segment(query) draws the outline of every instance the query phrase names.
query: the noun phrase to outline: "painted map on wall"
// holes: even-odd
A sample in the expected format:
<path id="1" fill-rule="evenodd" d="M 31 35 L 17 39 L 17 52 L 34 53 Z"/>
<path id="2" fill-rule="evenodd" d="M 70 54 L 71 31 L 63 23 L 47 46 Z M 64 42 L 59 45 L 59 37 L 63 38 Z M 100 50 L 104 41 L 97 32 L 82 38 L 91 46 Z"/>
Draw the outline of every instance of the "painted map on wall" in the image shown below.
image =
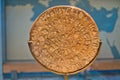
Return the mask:
<path id="1" fill-rule="evenodd" d="M 110 58 L 115 59 L 120 59 L 120 0 L 7 0 L 5 1 L 6 5 L 6 25 L 7 49 L 7 59 L 10 60 L 28 60 L 33 59 L 28 48 L 27 42 L 29 39 L 29 33 L 31 26 L 33 22 L 37 17 L 42 12 L 50 7 L 58 5 L 69 5 L 76 6 L 83 9 L 87 12 L 93 17 L 97 24 L 100 32 L 100 36 L 102 41 L 102 46 L 98 58 L 101 59 L 105 58 L 106 59 Z"/>

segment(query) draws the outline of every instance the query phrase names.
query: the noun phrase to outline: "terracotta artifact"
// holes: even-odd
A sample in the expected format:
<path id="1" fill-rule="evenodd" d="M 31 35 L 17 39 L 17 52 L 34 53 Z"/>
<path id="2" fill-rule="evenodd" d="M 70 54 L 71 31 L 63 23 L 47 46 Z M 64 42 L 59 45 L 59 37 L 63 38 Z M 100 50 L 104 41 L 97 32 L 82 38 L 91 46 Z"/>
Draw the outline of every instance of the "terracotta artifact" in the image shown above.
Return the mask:
<path id="1" fill-rule="evenodd" d="M 38 16 L 38 17 L 34 22 L 33 24 L 30 32 L 29 45 L 31 52 L 35 59 L 41 64 L 48 69 L 56 73 L 66 75 L 73 74 L 81 71 L 87 68 L 95 59 L 98 54 L 98 51 L 100 47 L 100 38 L 98 28 L 95 22 L 89 14 L 83 10 L 79 8 L 71 6 L 56 6 L 48 9 Z"/>

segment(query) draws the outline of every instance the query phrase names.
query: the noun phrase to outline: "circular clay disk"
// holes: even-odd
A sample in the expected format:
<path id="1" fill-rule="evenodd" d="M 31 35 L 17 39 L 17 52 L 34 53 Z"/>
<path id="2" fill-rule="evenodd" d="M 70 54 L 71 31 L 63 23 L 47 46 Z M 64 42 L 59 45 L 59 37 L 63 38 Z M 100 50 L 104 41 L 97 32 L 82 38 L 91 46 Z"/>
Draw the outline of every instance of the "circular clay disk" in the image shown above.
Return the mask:
<path id="1" fill-rule="evenodd" d="M 83 10 L 79 8 L 71 6 L 56 6 L 48 9 L 38 16 L 38 17 L 34 22 L 33 24 L 30 32 L 29 45 L 31 52 L 35 59 L 41 64 L 48 69 L 54 72 L 61 74 L 73 74 L 77 72 L 81 71 L 86 68 L 93 62 L 96 57 L 97 56 L 100 45 L 100 41 L 98 28 L 95 22 L 89 14 Z"/>

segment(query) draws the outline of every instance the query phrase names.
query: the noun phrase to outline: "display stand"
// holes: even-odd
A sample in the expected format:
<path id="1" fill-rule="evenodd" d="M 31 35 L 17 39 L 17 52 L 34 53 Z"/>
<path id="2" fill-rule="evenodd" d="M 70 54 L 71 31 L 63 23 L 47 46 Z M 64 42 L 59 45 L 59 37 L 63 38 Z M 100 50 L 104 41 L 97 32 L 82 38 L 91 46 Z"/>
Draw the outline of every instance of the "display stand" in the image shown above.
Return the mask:
<path id="1" fill-rule="evenodd" d="M 69 76 L 68 75 L 64 75 L 64 80 L 69 80 Z"/>

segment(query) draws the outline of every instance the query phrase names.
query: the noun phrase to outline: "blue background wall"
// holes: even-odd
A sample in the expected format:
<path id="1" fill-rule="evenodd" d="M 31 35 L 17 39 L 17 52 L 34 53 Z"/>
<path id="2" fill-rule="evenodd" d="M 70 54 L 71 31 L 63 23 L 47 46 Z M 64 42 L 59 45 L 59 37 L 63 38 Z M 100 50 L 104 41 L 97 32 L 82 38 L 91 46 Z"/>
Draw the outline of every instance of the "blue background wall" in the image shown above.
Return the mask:
<path id="1" fill-rule="evenodd" d="M 50 7 L 58 5 L 69 5 L 76 6 L 83 9 L 87 12 L 93 17 L 97 24 L 100 32 L 100 36 L 103 44 L 102 45 L 99 56 L 97 57 L 100 59 L 120 59 L 120 35 L 119 37 L 120 31 L 120 4 L 120 0 L 80 0 L 33 0 L 35 1 L 31 0 L 7 0 L 5 1 L 6 19 L 6 42 L 7 60 L 33 60 L 33 57 L 32 57 L 28 48 L 27 42 L 29 38 L 29 33 L 31 26 L 33 22 L 42 12 Z"/>

